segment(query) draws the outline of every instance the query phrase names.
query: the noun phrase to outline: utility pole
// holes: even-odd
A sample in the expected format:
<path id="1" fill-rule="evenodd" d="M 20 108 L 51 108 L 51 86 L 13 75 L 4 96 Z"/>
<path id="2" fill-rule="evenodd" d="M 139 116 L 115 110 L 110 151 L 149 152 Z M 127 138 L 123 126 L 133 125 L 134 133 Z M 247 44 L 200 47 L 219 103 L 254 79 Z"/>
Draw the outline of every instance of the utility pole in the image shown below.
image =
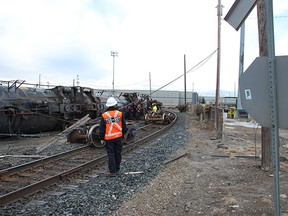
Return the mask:
<path id="1" fill-rule="evenodd" d="M 39 87 L 40 89 L 41 81 L 41 74 L 39 74 Z"/>
<path id="2" fill-rule="evenodd" d="M 119 56 L 118 55 L 118 52 L 112 51 L 111 52 L 111 56 L 113 56 L 113 82 L 112 80 L 113 91 L 114 93 L 114 82 L 115 68 L 115 57 Z"/>
<path id="3" fill-rule="evenodd" d="M 77 75 L 76 78 L 76 82 L 77 86 L 80 86 L 79 75 Z"/>
<path id="4" fill-rule="evenodd" d="M 218 32 L 217 51 L 217 69 L 216 82 L 216 86 L 215 105 L 215 119 L 217 135 L 217 139 L 220 139 L 222 135 L 220 135 L 220 130 L 219 111 L 219 97 L 220 79 L 220 72 L 221 54 L 221 23 L 222 9 L 221 0 L 218 0 L 217 12 L 218 20 Z"/>
<path id="5" fill-rule="evenodd" d="M 151 72 L 149 72 L 149 78 L 150 92 L 150 97 L 152 93 L 151 88 Z"/>
<path id="6" fill-rule="evenodd" d="M 184 53 L 184 104 L 185 106 L 187 102 L 186 97 L 186 56 Z"/>
<path id="7" fill-rule="evenodd" d="M 257 5 L 258 28 L 259 48 L 259 55 L 262 56 L 268 56 L 267 38 L 266 29 L 266 19 L 265 4 L 265 0 L 258 0 Z M 267 127 L 262 127 L 261 130 L 261 156 L 262 154 L 261 161 L 261 169 L 265 171 L 269 171 L 273 168 L 272 157 L 271 135 L 271 128 Z"/>

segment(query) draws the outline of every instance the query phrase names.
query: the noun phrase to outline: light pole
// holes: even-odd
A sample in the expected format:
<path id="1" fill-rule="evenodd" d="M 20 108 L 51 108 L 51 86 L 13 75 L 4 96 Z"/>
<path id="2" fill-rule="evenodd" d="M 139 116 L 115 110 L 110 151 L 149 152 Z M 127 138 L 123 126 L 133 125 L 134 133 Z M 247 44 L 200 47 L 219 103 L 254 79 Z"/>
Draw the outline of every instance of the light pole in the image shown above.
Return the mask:
<path id="1" fill-rule="evenodd" d="M 113 87 L 113 93 L 114 91 L 114 79 L 115 65 L 115 57 L 119 56 L 118 55 L 118 52 L 114 51 L 111 51 L 111 56 L 113 56 L 113 79 L 112 83 Z"/>

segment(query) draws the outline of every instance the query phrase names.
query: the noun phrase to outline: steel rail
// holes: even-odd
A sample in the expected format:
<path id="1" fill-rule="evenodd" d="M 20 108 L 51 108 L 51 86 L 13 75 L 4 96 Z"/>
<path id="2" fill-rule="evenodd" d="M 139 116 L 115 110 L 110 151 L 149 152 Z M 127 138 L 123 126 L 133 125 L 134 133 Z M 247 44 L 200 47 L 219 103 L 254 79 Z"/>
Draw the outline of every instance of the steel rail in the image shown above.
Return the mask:
<path id="1" fill-rule="evenodd" d="M 80 151 L 91 147 L 90 145 L 86 145 L 88 146 L 81 147 L 68 151 L 60 153 L 55 155 L 49 156 L 44 157 L 37 160 L 33 160 L 33 161 L 15 166 L 0 170 L 0 178 L 5 175 L 12 175 L 18 172 L 23 171 L 30 169 L 34 167 L 43 165 L 45 163 L 52 162 L 50 161 L 55 161 L 64 157 L 66 157 L 74 154 L 79 152 Z M 141 130 L 143 129 L 152 125 L 146 125 L 144 126 L 135 130 Z"/>
<path id="2" fill-rule="evenodd" d="M 13 202 L 25 196 L 27 196 L 31 195 L 44 188 L 57 183 L 57 182 L 62 181 L 66 179 L 74 174 L 92 167 L 97 165 L 100 163 L 105 161 L 108 155 L 104 155 L 100 157 L 83 164 L 76 167 L 60 173 L 48 178 L 32 184 L 6 194 L 0 197 L 0 206 L 3 206 Z"/>
<path id="3" fill-rule="evenodd" d="M 12 175 L 18 172 L 23 171 L 24 171 L 33 167 L 43 165 L 41 164 L 47 163 L 51 161 L 55 161 L 62 158 L 76 153 L 81 150 L 83 150 L 90 147 L 91 146 L 86 146 L 78 148 L 72 150 L 61 153 L 51 156 L 49 156 L 36 160 L 23 164 L 16 166 L 11 167 L 6 169 L 0 170 L 0 178 L 5 175 Z"/>
<path id="4" fill-rule="evenodd" d="M 124 151 L 127 152 L 145 143 L 149 142 L 149 141 L 165 131 L 169 130 L 172 126 L 173 127 L 176 122 L 178 118 L 178 117 L 175 112 L 169 111 L 170 113 L 174 114 L 175 117 L 173 121 L 169 124 L 168 125 L 144 138 L 138 140 L 133 143 L 128 145 L 124 147 L 123 148 Z"/>
<path id="5" fill-rule="evenodd" d="M 31 195 L 44 188 L 57 183 L 57 182 L 62 181 L 75 174 L 86 170 L 92 167 L 94 167 L 106 161 L 107 159 L 107 154 L 106 154 L 90 161 L 68 170 L 60 173 L 48 178 L 32 184 L 11 192 L 4 195 L 0 197 L 0 206 L 3 206 L 9 204 L 18 200 L 25 196 Z M 123 147 L 123 153 L 126 153 L 147 142 L 166 131 L 170 129 L 176 122 L 178 118 L 175 112 L 168 111 L 175 116 L 174 120 L 168 125 L 144 138 L 138 140 L 128 145 Z M 71 151 L 76 151 L 82 148 L 83 149 L 90 146 L 85 146 Z M 56 158 L 62 154 L 57 154 L 59 155 L 55 155 Z M 12 172 L 16 172 L 17 168 L 16 169 Z M 41 165 L 41 158 L 39 161 Z M 28 162 L 27 167 L 29 167 Z"/>
<path id="6" fill-rule="evenodd" d="M 22 164 L 4 169 L 0 170 L 0 180 L 2 176 L 12 175 L 18 172 L 23 171 L 30 169 L 34 167 L 43 165 L 45 163 L 52 162 L 50 161 L 55 161 L 64 157 L 66 157 L 77 153 L 82 150 L 84 150 L 91 147 L 90 145 L 86 145 L 88 146 L 81 147 L 68 151 L 60 153 L 55 155 L 49 156 L 44 157 L 37 160 L 33 160 L 33 161 Z M 141 130 L 147 127 L 151 126 L 152 125 L 147 125 L 140 128 L 137 128 L 136 131 Z"/>

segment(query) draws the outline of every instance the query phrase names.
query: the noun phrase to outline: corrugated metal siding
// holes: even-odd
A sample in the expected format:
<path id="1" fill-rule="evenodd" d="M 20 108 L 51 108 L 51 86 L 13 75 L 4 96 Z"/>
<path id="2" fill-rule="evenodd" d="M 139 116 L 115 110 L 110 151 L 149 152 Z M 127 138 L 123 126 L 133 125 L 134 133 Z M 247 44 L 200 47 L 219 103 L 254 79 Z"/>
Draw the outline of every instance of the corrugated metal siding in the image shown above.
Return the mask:
<path id="1" fill-rule="evenodd" d="M 158 101 L 162 102 L 164 106 L 172 106 L 174 107 L 179 105 L 184 104 L 185 97 L 184 96 L 184 92 L 182 91 L 166 91 L 161 90 L 152 94 L 152 99 L 158 100 Z M 198 98 L 197 93 L 187 92 L 186 95 L 186 101 L 187 103 L 198 102 Z M 150 91 L 148 90 L 116 90 L 118 91 L 131 93 L 132 92 L 137 92 L 143 94 L 150 94 Z"/>

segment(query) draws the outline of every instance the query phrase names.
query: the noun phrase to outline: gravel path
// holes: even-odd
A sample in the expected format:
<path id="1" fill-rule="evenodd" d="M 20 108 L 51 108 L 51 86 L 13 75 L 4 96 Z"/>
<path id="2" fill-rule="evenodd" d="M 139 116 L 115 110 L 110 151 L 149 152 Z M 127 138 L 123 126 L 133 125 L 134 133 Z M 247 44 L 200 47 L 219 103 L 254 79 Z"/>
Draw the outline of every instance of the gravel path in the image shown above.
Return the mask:
<path id="1" fill-rule="evenodd" d="M 135 150 L 134 152 L 124 155 L 121 168 L 121 173 L 117 176 L 112 178 L 108 178 L 103 175 L 108 167 L 99 167 L 73 179 L 64 182 L 60 185 L 51 187 L 44 191 L 38 193 L 31 197 L 1 208 L 0 215 L 111 215 L 128 199 L 136 192 L 141 190 L 160 173 L 164 162 L 170 159 L 172 154 L 181 147 L 185 146 L 189 136 L 187 131 L 188 121 L 185 113 L 179 113 L 179 118 L 175 127 L 167 133 L 162 135 L 156 140 L 144 147 Z"/>

